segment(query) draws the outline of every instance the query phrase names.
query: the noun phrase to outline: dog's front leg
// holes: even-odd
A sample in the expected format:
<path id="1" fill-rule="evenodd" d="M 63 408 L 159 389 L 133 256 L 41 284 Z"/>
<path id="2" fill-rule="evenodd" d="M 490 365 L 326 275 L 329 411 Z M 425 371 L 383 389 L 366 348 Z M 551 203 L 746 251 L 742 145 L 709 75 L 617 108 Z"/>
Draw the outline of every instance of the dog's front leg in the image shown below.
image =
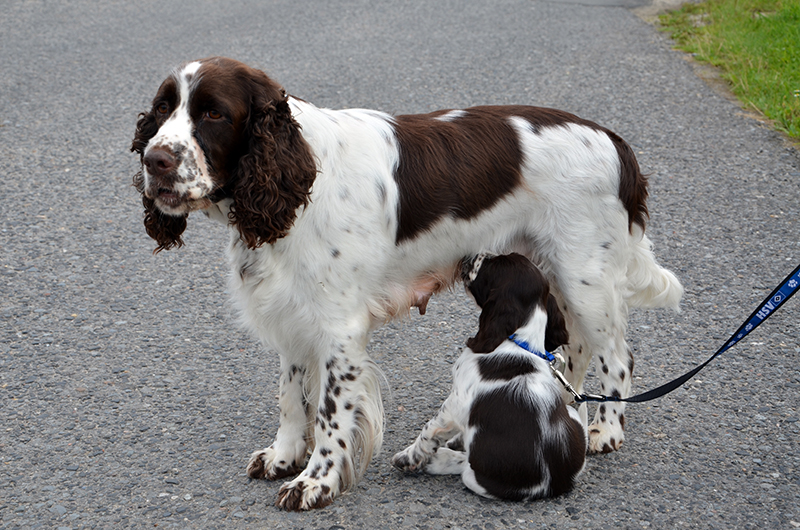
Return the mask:
<path id="1" fill-rule="evenodd" d="M 457 399 L 451 394 L 444 403 L 435 417 L 428 421 L 415 441 L 403 450 L 394 455 L 391 461 L 392 465 L 403 471 L 423 471 L 440 448 L 455 436 L 462 434 L 461 429 L 453 414 Z"/>
<path id="2" fill-rule="evenodd" d="M 281 368 L 279 396 L 280 424 L 275 440 L 269 447 L 253 452 L 247 467 L 247 473 L 252 478 L 273 480 L 298 474 L 303 468 L 307 454 L 307 439 L 310 427 L 307 417 L 309 404 L 304 388 L 308 374 L 307 368 L 294 362 L 286 356 L 281 355 Z"/>
<path id="3" fill-rule="evenodd" d="M 363 348 L 348 351 L 345 346 L 341 346 L 336 354 L 331 355 L 321 363 L 319 370 L 319 396 L 314 429 L 315 446 L 305 470 L 294 480 L 283 485 L 279 492 L 277 505 L 288 510 L 305 510 L 323 507 L 331 503 L 338 494 L 356 483 L 367 467 L 374 452 L 379 450 L 382 441 L 383 423 L 383 411 L 377 367 L 367 358 Z"/>

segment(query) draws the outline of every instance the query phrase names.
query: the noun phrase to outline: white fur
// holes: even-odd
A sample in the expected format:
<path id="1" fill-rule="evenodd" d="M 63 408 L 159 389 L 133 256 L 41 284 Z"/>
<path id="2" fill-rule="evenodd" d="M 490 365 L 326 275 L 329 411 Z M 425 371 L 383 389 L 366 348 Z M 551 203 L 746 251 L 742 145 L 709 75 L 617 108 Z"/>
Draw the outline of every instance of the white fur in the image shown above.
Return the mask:
<path id="1" fill-rule="evenodd" d="M 506 339 L 492 354 L 476 354 L 466 347 L 453 367 L 453 386 L 450 394 L 435 417 L 427 423 L 415 441 L 392 458 L 393 465 L 405 471 L 423 471 L 430 474 L 459 474 L 467 487 L 483 497 L 496 498 L 481 485 L 472 466 L 472 462 L 484 460 L 484 455 L 474 453 L 472 443 L 475 437 L 485 426 L 472 423 L 471 414 L 475 402 L 486 395 L 501 393 L 513 395 L 526 410 L 527 421 L 538 422 L 541 439 L 525 440 L 524 444 L 536 447 L 537 462 L 521 461 L 516 454 L 507 454 L 506 459 L 511 462 L 518 461 L 518 467 L 529 466 L 546 469 L 549 456 L 542 448 L 550 445 L 568 450 L 569 442 L 565 424 L 553 425 L 551 418 L 556 408 L 565 406 L 571 420 L 584 436 L 584 444 L 573 457 L 582 464 L 572 478 L 582 471 L 587 440 L 585 414 L 581 416 L 577 410 L 563 404 L 560 385 L 551 373 L 548 362 Z M 480 375 L 479 360 L 487 355 L 498 356 L 504 359 L 519 357 L 531 360 L 538 371 L 518 376 L 510 380 L 486 380 Z M 527 324 L 515 332 L 516 336 L 526 342 L 535 350 L 543 352 L 547 312 L 538 307 Z M 539 483 L 529 484 L 522 497 L 530 499 L 549 496 L 552 478 L 547 471 Z M 444 444 L 454 438 L 461 438 L 464 450 L 453 450 Z M 503 415 L 505 410 L 496 410 L 497 415 Z"/>
<path id="2" fill-rule="evenodd" d="M 484 251 L 519 252 L 535 260 L 549 278 L 563 307 L 571 335 L 579 340 L 571 344 L 574 370 L 567 373 L 579 392 L 590 357 L 600 355 L 616 369 L 627 361 L 628 350 L 624 339 L 628 304 L 676 306 L 682 291 L 677 279 L 654 262 L 648 240 L 637 226 L 629 233 L 628 214 L 618 198 L 620 161 L 606 133 L 574 123 L 535 130 L 522 118 L 511 118 L 524 154 L 523 183 L 487 210 L 469 219 L 445 216 L 425 231 L 397 244 L 399 190 L 393 176 L 400 158 L 393 117 L 373 110 L 326 110 L 290 97 L 291 112 L 312 152 L 318 169 L 308 206 L 300 209 L 289 234 L 272 244 L 249 250 L 231 226 L 230 263 L 230 290 L 247 329 L 281 355 L 281 422 L 273 445 L 254 454 L 249 467 L 263 466 L 265 477 L 286 475 L 304 466 L 308 450 L 312 454 L 303 474 L 283 488 L 280 500 L 292 508 L 306 509 L 352 485 L 381 444 L 383 419 L 379 380 L 365 350 L 372 328 L 418 304 L 422 309 L 430 294 L 451 282 L 459 259 Z M 188 114 L 180 108 L 147 147 L 178 143 L 188 147 L 199 170 L 186 177 L 186 193 L 201 195 L 211 184 L 201 151 L 192 137 Z M 319 426 L 322 404 L 331 391 L 326 385 L 331 372 L 338 376 L 357 372 L 355 380 L 342 382 L 333 419 Z M 592 432 L 591 451 L 622 442 L 622 426 L 603 424 L 603 431 Z M 205 213 L 227 225 L 230 202 L 225 200 L 206 208 Z M 333 469 L 324 477 L 312 477 L 314 468 L 333 460 Z M 468 111 L 453 111 L 438 118 L 455 123 Z M 631 378 L 616 382 L 611 375 L 607 381 L 628 392 Z M 188 87 L 193 78 L 187 69 L 177 77 Z M 302 370 L 303 377 L 288 378 L 293 367 Z M 289 500 L 293 495 L 301 497 L 298 505 Z M 301 406 L 304 395 L 310 406 Z"/>
<path id="3" fill-rule="evenodd" d="M 189 101 L 192 88 L 197 81 L 195 75 L 201 66 L 201 62 L 191 62 L 173 76 L 178 84 L 178 107 L 172 111 L 166 122 L 160 127 L 158 132 L 148 143 L 144 152 L 144 157 L 153 149 L 165 148 L 174 153 L 186 148 L 179 160 L 177 171 L 178 178 L 172 187 L 175 192 L 193 201 L 201 201 L 214 186 L 206 162 L 204 153 L 194 136 L 195 123 L 189 113 Z M 177 208 L 170 206 L 154 196 L 158 207 L 166 213 L 177 215 L 189 212 L 194 202 L 185 203 Z M 146 170 L 143 172 L 145 189 L 151 190 L 151 176 Z M 203 201 L 202 205 L 207 205 L 209 201 Z"/>

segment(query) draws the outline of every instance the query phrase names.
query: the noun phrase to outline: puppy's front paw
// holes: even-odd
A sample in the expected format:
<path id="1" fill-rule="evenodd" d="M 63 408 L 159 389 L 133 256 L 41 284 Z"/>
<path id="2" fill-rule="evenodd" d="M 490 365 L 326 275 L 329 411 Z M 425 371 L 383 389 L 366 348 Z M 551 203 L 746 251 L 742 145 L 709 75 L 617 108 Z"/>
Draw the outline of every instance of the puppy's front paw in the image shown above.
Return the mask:
<path id="1" fill-rule="evenodd" d="M 421 471 L 430 459 L 420 451 L 417 450 L 413 444 L 412 445 L 394 455 L 391 460 L 392 465 L 402 471 L 409 472 Z"/>

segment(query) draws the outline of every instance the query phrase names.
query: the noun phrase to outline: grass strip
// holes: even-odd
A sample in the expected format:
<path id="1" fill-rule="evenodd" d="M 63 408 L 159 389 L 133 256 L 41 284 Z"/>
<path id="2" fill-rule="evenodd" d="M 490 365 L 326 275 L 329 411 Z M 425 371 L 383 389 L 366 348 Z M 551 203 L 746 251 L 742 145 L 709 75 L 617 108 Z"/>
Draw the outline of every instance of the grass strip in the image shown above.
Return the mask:
<path id="1" fill-rule="evenodd" d="M 723 78 L 729 82 L 733 93 L 746 105 L 762 113 L 779 129 L 796 139 L 800 139 L 800 0 L 708 0 L 701 3 L 686 4 L 679 9 L 660 16 L 661 27 L 671 34 L 679 49 L 693 54 L 697 60 L 711 64 L 720 69 Z"/>

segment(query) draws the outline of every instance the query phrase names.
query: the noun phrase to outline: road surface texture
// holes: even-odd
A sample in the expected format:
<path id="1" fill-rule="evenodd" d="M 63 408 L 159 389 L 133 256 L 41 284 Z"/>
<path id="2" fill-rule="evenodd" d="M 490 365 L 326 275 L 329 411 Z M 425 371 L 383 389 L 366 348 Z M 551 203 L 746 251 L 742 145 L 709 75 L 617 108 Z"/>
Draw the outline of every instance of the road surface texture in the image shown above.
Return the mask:
<path id="1" fill-rule="evenodd" d="M 325 107 L 371 107 L 399 114 L 483 104 L 525 103 L 564 109 L 612 128 L 631 143 L 650 179 L 650 233 L 660 262 L 680 276 L 687 290 L 681 312 L 632 311 L 629 334 L 636 359 L 634 390 L 650 389 L 704 360 L 800 260 L 800 157 L 780 136 L 707 87 L 665 37 L 631 13 L 637 2 L 561 2 L 510 0 L 412 2 L 360 0 L 313 2 L 247 0 L 186 2 L 93 0 L 63 2 L 8 0 L 0 20 L 0 286 L 0 528 L 394 529 L 607 528 L 795 528 L 800 526 L 800 350 L 797 299 L 679 391 L 654 403 L 628 406 L 627 440 L 619 452 L 591 457 L 574 493 L 557 499 L 519 504 L 487 501 L 465 490 L 458 477 L 404 476 L 389 465 L 390 456 L 410 442 L 449 392 L 451 365 L 477 324 L 477 313 L 461 291 L 433 299 L 424 318 L 416 314 L 376 331 L 369 350 L 385 375 L 386 436 L 384 446 L 357 487 L 325 509 L 309 513 L 286 513 L 273 506 L 280 483 L 248 480 L 244 470 L 251 452 L 268 444 L 277 429 L 277 359 L 237 328 L 225 290 L 225 230 L 193 214 L 183 248 L 153 256 L 154 243 L 143 232 L 140 201 L 130 182 L 139 161 L 128 151 L 137 119 L 170 69 L 187 60 L 213 55 L 231 56 L 266 70 L 293 94 Z M 588 391 L 599 391 L 596 378 L 588 378 Z"/>

